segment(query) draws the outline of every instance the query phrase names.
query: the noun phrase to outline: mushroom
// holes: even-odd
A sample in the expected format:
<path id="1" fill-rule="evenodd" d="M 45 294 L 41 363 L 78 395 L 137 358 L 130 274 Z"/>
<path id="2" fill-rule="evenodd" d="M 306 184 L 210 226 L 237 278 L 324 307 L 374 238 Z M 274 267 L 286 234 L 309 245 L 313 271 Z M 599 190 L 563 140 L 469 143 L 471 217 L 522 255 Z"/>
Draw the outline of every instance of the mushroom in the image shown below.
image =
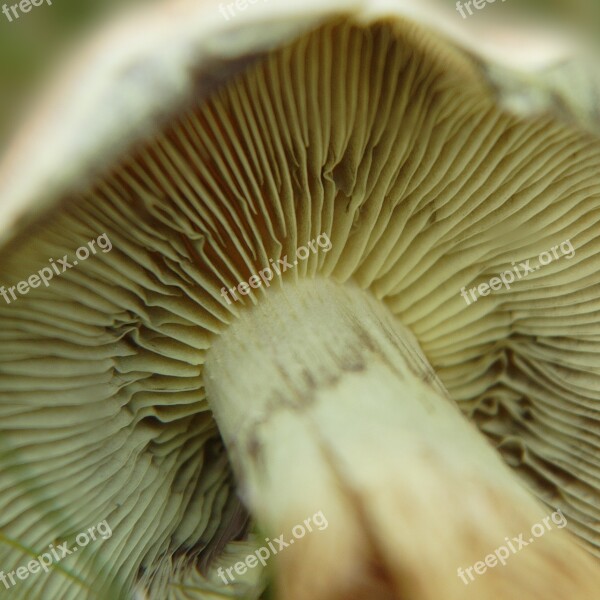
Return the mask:
<path id="1" fill-rule="evenodd" d="M 599 588 L 600 521 L 598 331 L 598 138 L 548 115 L 521 118 L 499 109 L 475 62 L 451 41 L 391 11 L 340 2 L 324 9 L 272 3 L 269 10 L 256 4 L 234 24 L 187 3 L 125 23 L 87 61 L 52 98 L 61 120 L 35 121 L 4 161 L 0 284 L 9 287 L 105 235 L 96 254 L 0 307 L 0 567 L 11 573 L 38 555 L 106 519 L 113 534 L 54 564 L 49 573 L 30 574 L 9 590 L 17 598 L 259 598 L 266 587 L 262 567 L 234 568 L 259 547 L 277 541 L 269 563 L 279 597 L 287 600 L 508 598 L 589 600 Z M 531 260 L 566 239 L 573 243 L 573 259 L 552 261 L 511 286 L 466 305 L 459 292 L 489 280 L 512 264 Z M 524 534 L 526 547 L 466 585 L 456 574 Z M 528 541 L 529 530 L 559 508 L 569 524 Z M 299 538 L 289 533 L 320 512 L 328 524 Z M 63 88 L 73 94 L 68 105 L 60 101 Z M 225 583 L 218 573 L 228 570 L 236 579 Z"/>

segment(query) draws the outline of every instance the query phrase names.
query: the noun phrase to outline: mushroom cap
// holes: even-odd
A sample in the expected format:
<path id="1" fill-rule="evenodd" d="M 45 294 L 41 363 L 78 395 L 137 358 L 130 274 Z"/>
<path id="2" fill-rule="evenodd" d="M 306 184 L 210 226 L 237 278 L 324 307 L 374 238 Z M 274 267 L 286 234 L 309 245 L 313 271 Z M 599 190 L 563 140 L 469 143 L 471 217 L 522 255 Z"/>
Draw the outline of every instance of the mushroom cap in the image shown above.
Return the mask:
<path id="1" fill-rule="evenodd" d="M 214 6 L 191 9 L 188 3 L 122 27 L 128 44 L 106 37 L 114 51 L 86 64 L 86 79 L 73 79 L 79 88 L 52 127 L 16 143 L 2 170 L 0 283 L 9 287 L 103 234 L 113 245 L 8 305 L 0 301 L 0 448 L 3 464 L 0 474 L 0 565 L 12 570 L 53 540 L 66 540 L 105 518 L 115 533 L 92 553 L 72 558 L 70 578 L 60 571 L 19 583 L 21 597 L 37 597 L 44 589 L 61 598 L 80 598 L 89 587 L 121 593 L 138 583 L 159 596 L 173 578 L 186 584 L 169 590 L 171 597 L 218 597 L 224 589 L 214 572 L 246 555 L 253 539 L 204 390 L 202 364 L 213 339 L 242 311 L 259 301 L 264 289 L 231 306 L 220 295 L 221 286 L 230 287 L 324 232 L 333 250 L 304 261 L 286 279 L 326 277 L 342 282 L 352 280 L 381 300 L 413 333 L 450 394 L 542 501 L 563 511 L 572 529 L 592 553 L 600 554 L 600 518 L 598 333 L 600 144 L 596 138 L 548 115 L 519 118 L 500 109 L 474 61 L 452 44 L 387 9 L 361 9 L 363 3 L 288 5 L 271 3 L 268 13 L 257 4 L 235 25 L 226 25 Z M 506 288 L 467 305 L 459 294 L 522 262 L 531 261 L 569 239 L 575 255 L 557 259 Z M 228 590 L 243 598 L 258 597 L 263 588 L 254 570 Z"/>

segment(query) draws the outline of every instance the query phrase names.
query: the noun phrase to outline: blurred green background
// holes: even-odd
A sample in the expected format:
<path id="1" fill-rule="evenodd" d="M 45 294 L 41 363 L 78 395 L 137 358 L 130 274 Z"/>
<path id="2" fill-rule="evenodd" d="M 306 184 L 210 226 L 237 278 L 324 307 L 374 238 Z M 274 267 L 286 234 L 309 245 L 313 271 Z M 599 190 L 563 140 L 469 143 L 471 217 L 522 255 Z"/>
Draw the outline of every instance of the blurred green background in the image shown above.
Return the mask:
<path id="1" fill-rule="evenodd" d="M 39 81 L 51 65 L 62 58 L 80 38 L 103 22 L 108 16 L 118 11 L 135 5 L 154 4 L 157 0 L 52 0 L 52 6 L 44 2 L 40 7 L 32 7 L 31 11 L 9 22 L 4 14 L 0 12 L 0 148 L 4 148 L 6 139 L 15 128 L 22 113 L 21 107 L 35 92 Z M 6 4 L 15 4 L 19 0 L 9 0 Z M 5 3 L 0 0 L 0 6 Z"/>

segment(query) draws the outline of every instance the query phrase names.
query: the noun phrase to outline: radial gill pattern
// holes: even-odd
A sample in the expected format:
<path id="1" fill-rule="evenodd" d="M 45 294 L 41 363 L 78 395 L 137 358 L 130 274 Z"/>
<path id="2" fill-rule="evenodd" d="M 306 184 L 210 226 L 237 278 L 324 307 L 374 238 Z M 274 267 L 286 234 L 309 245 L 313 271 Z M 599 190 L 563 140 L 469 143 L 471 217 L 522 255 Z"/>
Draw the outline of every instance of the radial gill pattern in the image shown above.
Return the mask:
<path id="1" fill-rule="evenodd" d="M 226 588 L 215 574 L 216 567 L 233 563 L 252 547 L 252 526 L 238 498 L 224 449 L 203 391 L 203 361 L 213 338 L 271 289 L 264 285 L 233 301 L 222 293 L 281 259 L 294 259 L 297 249 L 325 233 L 331 244 L 329 252 L 313 252 L 270 282 L 272 288 L 304 278 L 352 279 L 384 302 L 415 335 L 447 389 L 542 500 L 563 510 L 570 526 L 592 552 L 600 556 L 600 299 L 600 204 L 600 143 L 545 117 L 523 121 L 498 110 L 467 62 L 408 24 L 383 22 L 367 25 L 337 20 L 270 54 L 200 104 L 192 101 L 152 138 L 134 148 L 88 188 L 68 197 L 26 237 L 18 238 L 6 252 L 0 268 L 1 281 L 11 286 L 67 254 L 72 264 L 76 249 L 105 233 L 112 244 L 11 303 L 0 300 L 0 565 L 6 572 L 105 519 L 114 533 L 52 568 L 50 574 L 21 581 L 12 594 L 19 600 L 91 598 L 98 590 L 125 598 L 136 587 L 140 598 L 257 598 L 263 590 L 256 571 Z M 525 261 L 538 266 L 538 255 L 569 240 L 574 251 L 469 304 L 460 294 Z"/>

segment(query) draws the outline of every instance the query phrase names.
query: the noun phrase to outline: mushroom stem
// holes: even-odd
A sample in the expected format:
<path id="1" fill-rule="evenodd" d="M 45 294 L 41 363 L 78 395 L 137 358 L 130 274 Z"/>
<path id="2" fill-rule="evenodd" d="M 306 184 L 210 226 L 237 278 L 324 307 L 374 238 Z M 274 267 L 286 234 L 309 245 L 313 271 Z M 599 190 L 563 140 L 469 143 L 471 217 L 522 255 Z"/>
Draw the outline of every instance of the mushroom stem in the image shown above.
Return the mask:
<path id="1" fill-rule="evenodd" d="M 319 600 L 375 598 L 433 600 L 462 598 L 581 599 L 593 597 L 599 582 L 597 567 L 566 531 L 548 518 L 545 533 L 531 542 L 531 528 L 550 514 L 522 486 L 485 438 L 465 418 L 440 383 L 409 330 L 399 323 L 383 304 L 356 286 L 317 279 L 283 283 L 279 289 L 271 288 L 257 304 L 243 311 L 211 348 L 205 364 L 207 393 L 236 474 L 244 501 L 267 534 L 290 545 L 274 542 L 280 596 L 286 600 Z M 502 546 L 509 548 L 509 541 L 515 549 L 504 561 L 480 574 L 469 568 Z M 321 530 L 306 520 L 321 510 L 329 525 Z M 517 551 L 519 533 L 527 545 Z"/>

